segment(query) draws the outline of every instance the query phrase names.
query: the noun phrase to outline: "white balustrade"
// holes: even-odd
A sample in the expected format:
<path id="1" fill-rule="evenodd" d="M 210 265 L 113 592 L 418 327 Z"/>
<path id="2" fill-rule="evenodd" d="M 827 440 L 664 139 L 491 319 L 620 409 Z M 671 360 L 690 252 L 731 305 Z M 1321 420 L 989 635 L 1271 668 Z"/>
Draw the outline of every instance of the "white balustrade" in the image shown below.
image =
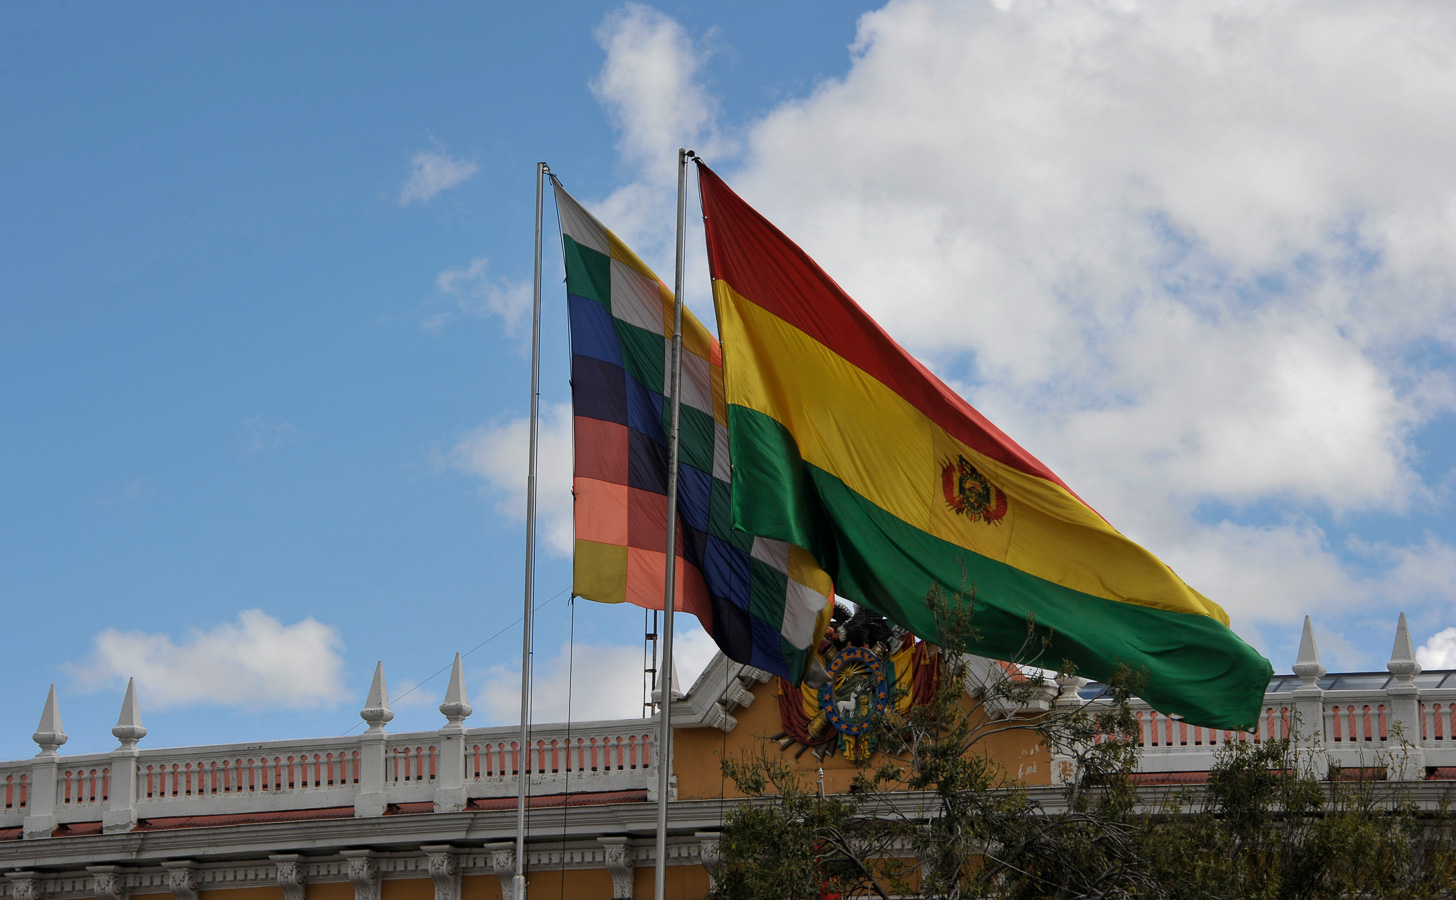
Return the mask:
<path id="1" fill-rule="evenodd" d="M 572 790 L 582 792 L 644 788 L 650 783 L 646 773 L 655 771 L 654 742 L 649 723 L 644 720 L 626 720 L 621 722 L 601 722 L 574 726 L 569 730 L 562 726 L 552 726 L 549 732 L 535 731 L 526 758 L 526 770 L 533 785 L 558 784 L 563 790 L 569 782 Z M 480 786 L 475 796 L 505 796 L 514 794 L 519 771 L 518 737 L 504 736 L 494 739 L 468 741 L 466 747 L 466 782 Z"/>
<path id="2" fill-rule="evenodd" d="M 23 815 L 28 803 L 29 769 L 29 762 L 0 763 L 0 786 L 3 786 L 3 809 L 0 809 L 0 817 L 7 817 L 13 815 Z"/>
<path id="3" fill-rule="evenodd" d="M 360 791 L 363 738 L 359 736 L 256 744 L 137 750 L 134 796 L 129 801 L 137 819 L 240 814 L 353 806 Z M 656 781 L 651 721 L 637 719 L 570 727 L 555 724 L 534 730 L 526 764 L 533 792 L 546 793 L 634 789 L 645 790 Z M 100 821 L 109 809 L 127 804 L 127 797 L 112 796 L 114 753 L 58 756 L 55 781 L 54 821 L 57 826 Z M 385 734 L 384 797 L 389 805 L 433 800 L 442 766 L 440 732 Z M 513 796 L 516 790 L 518 732 L 513 727 L 465 729 L 462 743 L 465 798 Z M 29 812 L 32 760 L 0 763 L 0 829 L 20 826 Z"/>
<path id="4" fill-rule="evenodd" d="M 1289 738 L 1302 739 L 1306 746 L 1318 746 L 1336 766 L 1367 767 L 1401 748 L 1393 739 L 1389 697 L 1383 690 L 1323 691 L 1321 717 L 1314 724 L 1299 721 L 1290 692 L 1269 693 L 1255 728 L 1249 732 L 1220 731 L 1199 726 L 1161 714 L 1140 701 L 1132 701 L 1142 752 L 1143 772 L 1199 771 L 1212 765 L 1218 746 L 1234 741 L 1261 743 Z M 1418 733 L 1405 733 L 1404 742 L 1423 752 L 1426 766 L 1456 766 L 1456 690 L 1444 688 L 1437 691 L 1422 691 Z"/>
<path id="5" fill-rule="evenodd" d="M 109 795 L 110 769 L 105 763 L 83 763 L 76 765 L 61 764 L 59 771 L 57 805 L 64 809 L 97 808 L 107 800 Z"/>
<path id="6" fill-rule="evenodd" d="M 32 759 L 0 763 L 0 829 L 20 829 L 25 839 L 40 839 L 79 823 L 94 823 L 108 833 L 129 831 L 143 821 L 178 817 L 249 814 L 308 809 L 351 809 L 356 816 L 378 816 L 389 810 L 451 812 L 468 808 L 471 800 L 514 796 L 522 767 L 535 795 L 652 789 L 657 783 L 656 727 L 649 719 L 547 725 L 535 729 L 524 749 L 514 727 L 466 729 L 463 721 L 471 714 L 458 655 L 442 711 L 448 722 L 437 731 L 389 734 L 385 727 L 393 718 L 381 664 L 360 714 L 369 727 L 362 735 L 239 745 L 139 750 L 138 741 L 145 737 L 134 685 L 130 685 L 114 735 L 122 745 L 110 753 L 61 756 L 58 749 L 67 742 L 53 688 L 34 737 L 42 752 Z M 1307 619 L 1294 676 L 1276 676 L 1254 727 L 1250 732 L 1220 731 L 1167 716 L 1134 699 L 1142 769 L 1147 772 L 1201 771 L 1212 767 L 1223 744 L 1296 739 L 1302 747 L 1323 753 L 1333 765 L 1356 768 L 1385 764 L 1388 778 L 1414 779 L 1438 769 L 1456 770 L 1456 673 L 1421 673 L 1402 616 L 1388 673 L 1326 675 Z M 1080 681 L 1062 687 L 1065 699 L 1074 697 Z"/>

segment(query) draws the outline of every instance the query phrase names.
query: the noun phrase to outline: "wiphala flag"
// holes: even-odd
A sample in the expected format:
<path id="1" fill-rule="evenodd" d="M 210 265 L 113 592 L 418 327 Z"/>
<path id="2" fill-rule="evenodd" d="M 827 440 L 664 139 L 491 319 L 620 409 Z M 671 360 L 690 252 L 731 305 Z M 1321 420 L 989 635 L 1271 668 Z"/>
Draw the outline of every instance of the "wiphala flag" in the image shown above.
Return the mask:
<path id="1" fill-rule="evenodd" d="M 592 600 L 662 609 L 665 586 L 669 403 L 673 294 L 647 266 L 557 183 L 555 189 L 565 260 L 572 348 L 575 525 L 574 594 Z M 727 422 L 719 344 L 686 309 L 683 324 L 675 608 L 694 614 L 728 657 L 798 682 L 829 620 L 831 587 L 828 577 L 806 552 L 781 541 L 747 535 L 732 528 Z"/>

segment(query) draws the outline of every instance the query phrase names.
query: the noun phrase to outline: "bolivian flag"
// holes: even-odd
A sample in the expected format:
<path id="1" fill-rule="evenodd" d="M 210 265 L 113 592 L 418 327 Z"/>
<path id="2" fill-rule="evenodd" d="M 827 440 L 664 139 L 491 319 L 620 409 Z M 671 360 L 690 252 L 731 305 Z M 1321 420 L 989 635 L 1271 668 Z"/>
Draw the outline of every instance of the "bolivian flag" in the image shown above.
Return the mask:
<path id="1" fill-rule="evenodd" d="M 1183 582 L 1168 566 L 1114 529 L 1056 476 L 902 349 L 796 245 L 732 192 L 709 168 L 699 163 L 700 187 L 723 355 L 733 476 L 733 523 L 747 532 L 789 542 L 807 550 L 831 576 L 839 594 L 882 613 L 917 634 L 934 639 L 936 626 L 924 599 L 930 586 L 973 591 L 979 654 L 1011 659 L 1024 644 L 1029 616 L 1051 641 L 1044 658 L 1052 666 L 1069 659 L 1088 677 L 1106 679 L 1120 663 L 1147 675 L 1141 695 L 1156 708 L 1200 725 L 1239 730 L 1253 727 L 1273 668 L 1229 628 L 1226 612 Z"/>

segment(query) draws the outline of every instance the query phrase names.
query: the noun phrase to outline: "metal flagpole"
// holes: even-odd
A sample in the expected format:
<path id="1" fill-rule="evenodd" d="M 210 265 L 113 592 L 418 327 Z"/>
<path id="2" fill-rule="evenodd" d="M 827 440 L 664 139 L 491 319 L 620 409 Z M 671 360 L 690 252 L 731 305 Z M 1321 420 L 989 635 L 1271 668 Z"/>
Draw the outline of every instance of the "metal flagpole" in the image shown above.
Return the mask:
<path id="1" fill-rule="evenodd" d="M 673 684 L 672 647 L 675 598 L 677 498 L 679 441 L 684 261 L 686 202 L 686 168 L 688 159 L 695 156 L 694 152 L 679 148 L 679 161 L 676 234 L 675 298 L 670 387 L 671 393 L 667 493 L 667 535 L 662 653 L 659 669 L 661 676 L 660 730 L 657 755 L 658 777 L 655 890 L 654 900 L 665 900 L 666 847 L 669 780 L 671 765 L 671 733 L 670 720 Z"/>
<path id="2" fill-rule="evenodd" d="M 534 292 L 532 343 L 529 454 L 528 461 L 525 583 L 522 672 L 521 677 L 521 727 L 516 761 L 518 773 L 518 800 L 514 875 L 512 884 L 514 900 L 526 900 L 526 887 L 524 871 L 525 853 L 527 779 L 530 706 L 530 692 L 534 571 L 535 515 L 537 487 L 537 457 L 539 430 L 539 356 L 540 342 L 543 194 L 544 179 L 550 170 L 546 163 L 539 161 L 536 173 Z"/>

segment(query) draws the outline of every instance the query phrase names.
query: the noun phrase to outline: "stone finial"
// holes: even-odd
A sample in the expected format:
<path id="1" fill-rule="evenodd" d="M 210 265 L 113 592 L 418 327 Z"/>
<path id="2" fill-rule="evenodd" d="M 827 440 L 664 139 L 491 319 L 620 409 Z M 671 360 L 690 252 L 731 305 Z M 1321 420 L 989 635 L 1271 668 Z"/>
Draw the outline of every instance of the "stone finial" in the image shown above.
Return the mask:
<path id="1" fill-rule="evenodd" d="M 135 750 L 139 740 L 145 737 L 148 732 L 142 723 L 135 691 L 134 678 L 129 678 L 117 724 L 110 732 L 121 742 L 120 750 Z"/>
<path id="2" fill-rule="evenodd" d="M 1414 677 L 1421 672 L 1422 668 L 1416 659 L 1405 615 L 1402 611 L 1399 617 L 1391 658 L 1387 664 L 1387 668 L 1396 678 L 1396 683 L 1405 686 L 1412 685 Z"/>
<path id="3" fill-rule="evenodd" d="M 1080 690 L 1090 682 L 1086 678 L 1072 674 L 1058 674 L 1055 679 L 1055 683 L 1059 686 L 1055 701 L 1059 705 L 1073 706 L 1081 704 Z"/>
<path id="4" fill-rule="evenodd" d="M 365 707 L 360 712 L 361 718 L 369 724 L 368 733 L 383 733 L 385 724 L 393 719 L 394 715 L 390 707 L 382 661 L 378 661 Z"/>
<path id="5" fill-rule="evenodd" d="M 55 686 L 51 684 L 48 695 L 38 727 L 31 739 L 41 747 L 40 755 L 54 756 L 61 745 L 65 744 L 69 738 L 64 732 L 58 708 Z"/>
<path id="6" fill-rule="evenodd" d="M 684 698 L 685 694 L 682 689 L 682 685 L 677 672 L 674 659 L 669 661 L 670 669 L 670 679 L 672 683 L 672 699 L 674 703 Z M 660 680 L 651 693 L 651 701 L 660 708 L 662 701 L 662 681 Z"/>
<path id="7" fill-rule="evenodd" d="M 1301 678 L 1303 688 L 1317 686 L 1318 680 L 1326 674 L 1326 669 L 1321 662 L 1312 628 L 1311 618 L 1306 614 L 1303 628 L 1297 660 L 1293 666 L 1293 672 Z"/>
<path id="8" fill-rule="evenodd" d="M 463 674 L 461 653 L 456 652 L 444 702 L 439 707 L 440 712 L 447 717 L 450 726 L 460 726 L 473 711 L 467 699 L 467 692 Z"/>

